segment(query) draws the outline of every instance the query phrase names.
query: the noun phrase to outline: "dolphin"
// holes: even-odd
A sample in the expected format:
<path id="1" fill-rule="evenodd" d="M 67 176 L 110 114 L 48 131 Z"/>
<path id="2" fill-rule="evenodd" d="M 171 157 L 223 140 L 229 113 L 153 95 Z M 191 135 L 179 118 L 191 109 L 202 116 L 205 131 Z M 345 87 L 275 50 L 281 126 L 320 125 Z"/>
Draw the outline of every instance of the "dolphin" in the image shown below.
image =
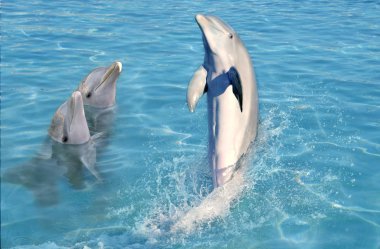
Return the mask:
<path id="1" fill-rule="evenodd" d="M 70 99 L 63 103 L 58 109 L 54 115 L 48 133 L 52 139 L 59 143 L 69 145 L 74 145 L 89 144 L 102 135 L 101 133 L 90 136 L 90 132 L 85 115 L 84 106 L 82 96 L 79 91 L 74 91 L 71 96 Z M 89 151 L 83 148 L 83 153 L 78 154 L 79 161 L 83 163 L 94 176 L 98 179 L 101 179 L 95 169 L 96 155 L 96 150 Z M 80 148 L 76 146 L 65 146 L 67 150 L 74 147 L 73 151 L 81 152 Z"/>
<path id="2" fill-rule="evenodd" d="M 238 167 L 237 164 L 242 155 L 245 154 L 250 144 L 256 138 L 258 123 L 258 95 L 254 70 L 249 54 L 238 34 L 227 24 L 217 17 L 198 14 L 195 19 L 201 31 L 205 53 L 203 63 L 194 74 L 188 85 L 187 98 L 187 102 L 190 112 L 194 111 L 197 103 L 203 94 L 207 92 L 208 120 L 208 145 L 209 164 L 213 174 L 213 184 L 215 188 L 223 185 L 231 179 Z"/>
<path id="3" fill-rule="evenodd" d="M 77 90 L 82 94 L 84 105 L 101 108 L 110 107 L 115 104 L 116 90 L 116 82 L 119 77 L 122 70 L 122 62 L 115 62 L 108 67 L 100 67 L 95 69 L 88 74 L 81 82 Z"/>
<path id="4" fill-rule="evenodd" d="M 24 186 L 33 192 L 36 202 L 42 205 L 52 205 L 58 202 L 58 182 L 63 175 L 69 182 L 73 188 L 80 189 L 84 187 L 83 167 L 86 167 L 98 180 L 102 180 L 95 168 L 96 158 L 96 149 L 95 142 L 101 135 L 97 134 L 91 137 L 85 116 L 82 97 L 79 91 L 72 93 L 71 97 L 60 106 L 56 111 L 52 119 L 48 132 L 49 136 L 44 142 L 41 149 L 30 160 L 19 166 L 10 168 L 1 176 L 1 180 L 5 182 Z"/>
<path id="5" fill-rule="evenodd" d="M 75 91 L 67 101 L 66 101 L 58 108 L 53 117 L 51 123 L 48 133 L 51 138 L 56 141 L 60 143 L 67 144 L 82 144 L 88 142 L 90 139 L 90 132 L 87 123 L 85 115 L 83 102 L 81 93 L 79 91 Z"/>
<path id="6" fill-rule="evenodd" d="M 81 92 L 85 108 L 85 112 L 87 121 L 91 134 L 102 134 L 102 136 L 98 139 L 96 144 L 98 155 L 107 147 L 111 136 L 114 118 L 115 118 L 115 107 L 116 85 L 118 79 L 122 71 L 122 63 L 117 61 L 108 67 L 100 67 L 93 70 L 81 81 L 77 89 Z"/>

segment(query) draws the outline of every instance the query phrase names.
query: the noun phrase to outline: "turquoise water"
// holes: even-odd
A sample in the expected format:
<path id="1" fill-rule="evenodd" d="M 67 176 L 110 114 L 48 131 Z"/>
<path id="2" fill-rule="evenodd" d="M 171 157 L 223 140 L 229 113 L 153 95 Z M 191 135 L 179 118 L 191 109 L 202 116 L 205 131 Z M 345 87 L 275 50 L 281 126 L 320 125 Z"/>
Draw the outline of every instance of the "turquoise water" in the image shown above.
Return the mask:
<path id="1" fill-rule="evenodd" d="M 6 1 L 2 2 L 1 30 L 1 173 L 15 172 L 25 179 L 24 184 L 1 181 L 1 248 L 299 248 L 380 248 L 380 25 L 380 4 L 376 1 L 313 1 L 300 3 L 296 1 L 196 1 L 192 2 L 152 1 L 123 2 L 119 1 Z M 207 165 L 207 125 L 206 98 L 202 98 L 195 113 L 189 113 L 185 100 L 187 83 L 203 60 L 201 34 L 194 20 L 195 13 L 218 15 L 235 29 L 245 43 L 253 59 L 258 83 L 260 110 L 260 126 L 257 139 L 245 159 L 247 165 L 239 191 L 229 203 L 210 202 L 208 207 L 196 208 L 208 198 L 212 185 Z M 32 162 L 32 158 L 46 151 L 47 130 L 54 112 L 93 68 L 110 65 L 115 59 L 123 62 L 123 71 L 118 82 L 116 107 L 107 115 L 114 116 L 103 128 L 108 134 L 97 147 L 97 168 L 104 181 L 99 183 L 86 169 L 82 169 L 75 184 L 66 176 L 58 173 L 62 168 L 49 161 Z M 207 217 L 176 232 L 170 229 L 173 224 L 191 210 Z M 215 215 L 206 216 L 209 207 L 221 207 Z"/>

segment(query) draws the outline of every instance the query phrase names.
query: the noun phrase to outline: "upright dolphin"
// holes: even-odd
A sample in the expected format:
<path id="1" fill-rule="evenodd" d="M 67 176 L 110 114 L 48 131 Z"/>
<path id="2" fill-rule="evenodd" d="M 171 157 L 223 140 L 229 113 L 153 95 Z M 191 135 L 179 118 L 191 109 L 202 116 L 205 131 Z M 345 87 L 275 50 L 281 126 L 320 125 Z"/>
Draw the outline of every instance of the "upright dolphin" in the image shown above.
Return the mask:
<path id="1" fill-rule="evenodd" d="M 219 18 L 214 16 L 206 16 L 198 14 L 195 19 L 202 33 L 203 42 L 205 51 L 204 62 L 195 73 L 189 84 L 187 94 L 187 101 L 190 111 L 193 112 L 200 97 L 207 92 L 208 115 L 209 159 L 209 163 L 213 173 L 213 179 L 214 187 L 222 186 L 232 178 L 239 158 L 247 151 L 249 145 L 255 138 L 257 133 L 258 119 L 258 96 L 256 84 L 255 75 L 250 57 L 243 43 L 236 32 Z"/>
<path id="2" fill-rule="evenodd" d="M 116 82 L 122 70 L 122 62 L 114 62 L 111 66 L 107 67 L 100 67 L 95 69 L 88 74 L 81 82 L 77 90 L 82 94 L 84 105 L 88 105 L 94 107 L 103 108 L 112 106 L 115 104 L 116 90 Z"/>

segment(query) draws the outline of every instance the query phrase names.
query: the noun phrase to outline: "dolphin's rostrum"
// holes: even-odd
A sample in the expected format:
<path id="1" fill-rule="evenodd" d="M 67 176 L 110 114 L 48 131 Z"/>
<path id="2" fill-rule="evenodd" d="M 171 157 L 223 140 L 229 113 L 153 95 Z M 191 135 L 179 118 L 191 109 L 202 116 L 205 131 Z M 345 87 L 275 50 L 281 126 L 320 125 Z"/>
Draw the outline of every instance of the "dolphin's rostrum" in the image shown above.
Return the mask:
<path id="1" fill-rule="evenodd" d="M 108 67 L 100 67 L 95 69 L 88 74 L 82 81 L 79 86 L 77 90 L 81 92 L 83 99 L 84 105 L 101 108 L 110 107 L 115 104 L 116 90 L 116 82 L 119 77 L 122 70 L 122 63 L 117 61 Z"/>

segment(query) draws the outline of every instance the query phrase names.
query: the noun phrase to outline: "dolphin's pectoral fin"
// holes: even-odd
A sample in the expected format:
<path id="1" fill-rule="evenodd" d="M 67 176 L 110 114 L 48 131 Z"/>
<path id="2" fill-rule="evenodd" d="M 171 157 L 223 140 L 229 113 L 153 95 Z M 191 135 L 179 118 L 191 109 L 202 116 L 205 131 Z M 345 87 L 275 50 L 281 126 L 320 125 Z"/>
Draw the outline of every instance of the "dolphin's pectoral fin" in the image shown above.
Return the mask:
<path id="1" fill-rule="evenodd" d="M 227 73 L 230 83 L 233 87 L 233 92 L 239 103 L 240 109 L 242 113 L 243 110 L 243 91 L 241 82 L 239 74 L 235 67 L 231 67 L 229 71 Z"/>
<path id="2" fill-rule="evenodd" d="M 81 156 L 80 159 L 83 164 L 95 177 L 98 181 L 102 181 L 102 180 L 99 174 L 95 168 L 96 155 L 95 153 L 95 158 L 93 158 L 93 155 L 87 156 Z"/>
<path id="3" fill-rule="evenodd" d="M 106 135 L 107 134 L 103 131 L 101 132 L 99 132 L 95 134 L 92 136 L 91 137 L 92 141 L 96 142 L 99 138 L 100 139 Z"/>
<path id="4" fill-rule="evenodd" d="M 202 95 L 206 92 L 207 92 L 207 86 L 206 81 L 207 73 L 206 69 L 202 66 L 200 66 L 198 70 L 195 73 L 188 85 L 187 98 L 187 102 L 190 112 L 194 112 L 197 103 Z"/>

